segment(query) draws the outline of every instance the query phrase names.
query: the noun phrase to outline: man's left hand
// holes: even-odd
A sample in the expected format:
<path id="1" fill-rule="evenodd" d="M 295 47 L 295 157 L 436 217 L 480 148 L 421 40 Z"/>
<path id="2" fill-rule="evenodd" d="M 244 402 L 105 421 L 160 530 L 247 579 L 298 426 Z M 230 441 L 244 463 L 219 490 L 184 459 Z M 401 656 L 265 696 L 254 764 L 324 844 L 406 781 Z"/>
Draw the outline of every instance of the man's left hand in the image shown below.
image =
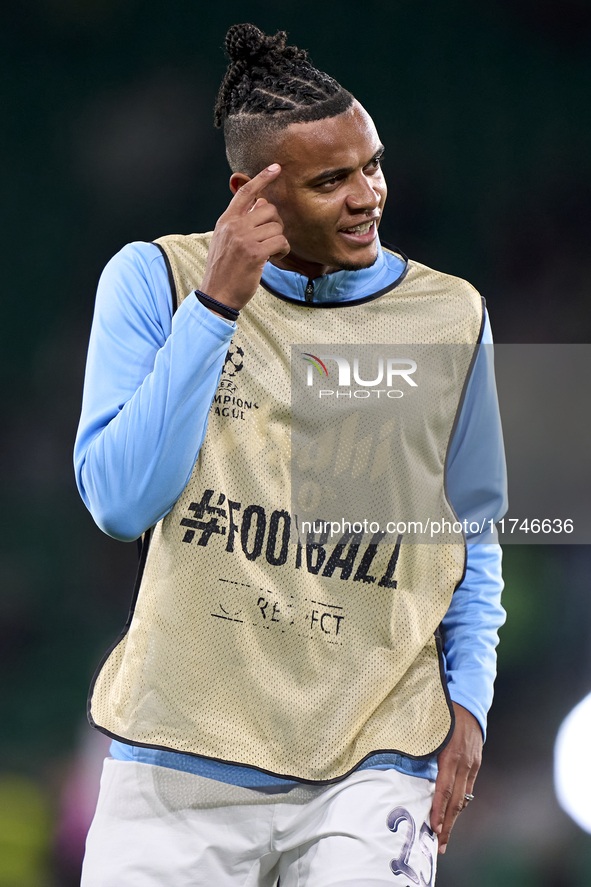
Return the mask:
<path id="1" fill-rule="evenodd" d="M 475 780 L 481 764 L 483 739 L 480 726 L 475 717 L 462 706 L 454 702 L 455 728 L 450 742 L 438 756 L 438 773 L 431 815 L 431 827 L 438 836 L 439 853 L 445 853 L 450 834 L 456 819 L 466 804 L 465 795 L 472 794 Z"/>

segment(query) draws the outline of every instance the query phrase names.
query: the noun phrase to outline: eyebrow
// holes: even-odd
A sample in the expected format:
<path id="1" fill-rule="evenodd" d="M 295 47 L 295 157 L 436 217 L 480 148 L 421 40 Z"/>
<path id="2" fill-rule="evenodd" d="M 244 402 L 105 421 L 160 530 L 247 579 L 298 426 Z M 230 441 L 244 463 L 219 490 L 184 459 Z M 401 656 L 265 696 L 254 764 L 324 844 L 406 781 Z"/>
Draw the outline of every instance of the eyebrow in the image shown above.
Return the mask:
<path id="1" fill-rule="evenodd" d="M 346 173 L 350 173 L 354 171 L 355 167 L 341 167 L 343 168 L 325 170 L 310 180 L 307 184 L 310 186 L 314 186 L 321 183 L 322 181 L 336 177 Z M 381 158 L 385 151 L 385 147 L 381 144 L 368 162 L 369 163 L 377 159 Z"/>

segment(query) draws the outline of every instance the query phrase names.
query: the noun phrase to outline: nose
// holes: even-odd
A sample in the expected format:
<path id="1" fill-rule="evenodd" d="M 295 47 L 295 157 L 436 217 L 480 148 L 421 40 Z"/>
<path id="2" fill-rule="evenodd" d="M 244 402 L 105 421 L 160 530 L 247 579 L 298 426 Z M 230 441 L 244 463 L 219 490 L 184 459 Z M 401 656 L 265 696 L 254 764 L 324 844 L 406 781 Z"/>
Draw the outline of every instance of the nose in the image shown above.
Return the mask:
<path id="1" fill-rule="evenodd" d="M 367 175 L 364 170 L 360 170 L 350 181 L 351 186 L 347 198 L 348 207 L 352 210 L 373 210 L 379 207 L 382 197 L 382 191 L 385 186 L 382 176 L 376 177 L 375 172 L 372 176 Z"/>

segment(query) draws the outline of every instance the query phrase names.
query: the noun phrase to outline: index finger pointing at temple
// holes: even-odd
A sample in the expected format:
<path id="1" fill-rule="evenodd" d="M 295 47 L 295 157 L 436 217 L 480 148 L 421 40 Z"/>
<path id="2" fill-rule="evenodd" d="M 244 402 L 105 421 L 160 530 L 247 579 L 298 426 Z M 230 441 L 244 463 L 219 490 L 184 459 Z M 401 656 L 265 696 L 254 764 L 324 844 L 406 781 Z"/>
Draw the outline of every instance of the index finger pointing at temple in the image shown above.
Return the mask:
<path id="1" fill-rule="evenodd" d="M 237 191 L 232 200 L 230 205 L 234 205 L 239 210 L 244 211 L 248 211 L 266 186 L 278 176 L 281 171 L 280 165 L 275 163 L 264 169 L 253 178 L 247 182 Z"/>

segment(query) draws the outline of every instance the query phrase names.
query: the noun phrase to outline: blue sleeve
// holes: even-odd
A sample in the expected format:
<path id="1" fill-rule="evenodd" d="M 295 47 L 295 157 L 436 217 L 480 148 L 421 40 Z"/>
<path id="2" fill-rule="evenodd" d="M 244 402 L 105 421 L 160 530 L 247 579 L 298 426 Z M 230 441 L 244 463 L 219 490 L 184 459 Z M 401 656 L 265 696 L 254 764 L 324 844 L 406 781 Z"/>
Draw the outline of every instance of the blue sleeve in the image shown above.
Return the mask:
<path id="1" fill-rule="evenodd" d="M 479 534 L 468 535 L 466 575 L 456 591 L 442 625 L 447 679 L 451 699 L 471 712 L 477 719 L 485 737 L 487 713 L 492 701 L 494 680 L 496 675 L 496 646 L 498 642 L 498 630 L 505 620 L 505 612 L 500 602 L 503 585 L 501 570 L 502 551 L 498 543 L 477 542 Z M 501 424 L 496 391 L 491 329 L 487 314 L 483 338 L 468 386 L 464 402 L 449 453 L 447 479 L 449 498 L 460 520 L 479 523 L 500 520 L 507 508 L 506 472 Z"/>
<path id="2" fill-rule="evenodd" d="M 100 528 L 113 537 L 127 542 L 135 539 L 169 512 L 190 478 L 207 426 L 208 415 L 235 327 L 206 309 L 192 294 L 183 300 L 173 318 L 169 283 L 162 254 L 154 244 L 136 243 L 124 247 L 106 266 L 99 283 L 87 361 L 81 418 L 75 446 L 74 459 L 79 492 Z"/>

